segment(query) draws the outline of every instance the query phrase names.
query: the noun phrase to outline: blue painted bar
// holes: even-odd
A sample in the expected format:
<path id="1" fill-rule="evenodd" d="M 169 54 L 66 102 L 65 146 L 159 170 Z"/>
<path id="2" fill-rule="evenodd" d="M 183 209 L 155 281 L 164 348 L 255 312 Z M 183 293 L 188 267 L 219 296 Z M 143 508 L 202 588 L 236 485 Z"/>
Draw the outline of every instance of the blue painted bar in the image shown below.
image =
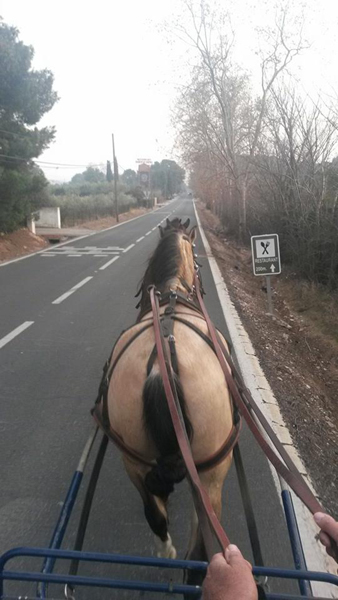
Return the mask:
<path id="1" fill-rule="evenodd" d="M 16 580 L 21 581 L 36 582 L 41 581 L 45 583 L 64 584 L 68 584 L 74 587 L 78 586 L 95 587 L 99 587 L 115 589 L 124 589 L 142 591 L 159 592 L 169 594 L 183 594 L 188 593 L 196 597 L 200 597 L 202 591 L 200 587 L 181 584 L 173 584 L 170 582 L 165 584 L 141 581 L 119 580 L 114 580 L 106 578 L 88 577 L 81 576 L 63 575 L 48 573 L 44 574 L 37 572 L 23 572 L 19 573 L 6 571 L 2 573 L 4 579 L 14 581 Z"/>
<path id="2" fill-rule="evenodd" d="M 62 543 L 71 514 L 83 477 L 83 471 L 75 471 L 62 508 L 49 545 L 49 549 L 59 549 Z M 53 570 L 55 562 L 55 558 L 51 557 L 45 558 L 42 568 L 42 573 L 49 573 Z M 37 592 L 37 597 L 43 599 L 46 597 L 46 586 L 39 586 Z M 45 554 L 44 556 L 49 556 Z"/>
<path id="3" fill-rule="evenodd" d="M 161 592 L 182 594 L 188 591 L 198 597 L 201 591 L 198 586 L 187 586 L 179 584 L 159 584 L 143 581 L 129 581 L 55 574 L 51 573 L 33 573 L 10 571 L 4 571 L 4 567 L 8 561 L 18 557 L 29 556 L 42 557 L 54 559 L 76 559 L 91 562 L 126 564 L 167 568 L 205 570 L 208 566 L 206 562 L 191 561 L 122 555 L 64 550 L 37 548 L 15 548 L 4 554 L 0 559 L 0 598 L 3 598 L 3 580 L 36 581 L 44 583 L 67 583 L 74 586 L 105 587 L 112 588 Z M 338 577 L 328 573 L 312 572 L 301 570 L 291 570 L 263 567 L 253 567 L 253 575 L 292 579 L 320 581 L 338 586 Z M 268 594 L 268 600 L 299 600 L 300 596 L 288 596 L 284 594 Z"/>
<path id="4" fill-rule="evenodd" d="M 310 581 L 318 581 L 338 586 L 338 576 L 328 573 L 314 571 L 300 570 L 284 569 L 265 567 L 253 567 L 253 574 L 271 577 L 301 580 L 302 579 Z"/>
<path id="5" fill-rule="evenodd" d="M 145 557 L 128 555 L 112 554 L 105 553 L 55 549 L 45 548 L 20 547 L 9 550 L 0 557 L 0 575 L 8 561 L 17 557 L 31 556 L 36 557 L 52 557 L 56 559 L 75 559 L 83 561 L 88 561 L 106 563 L 125 564 L 129 564 L 141 566 L 149 566 L 178 569 L 206 570 L 208 566 L 208 562 L 202 561 L 180 560 L 175 559 L 163 558 Z"/>
<path id="6" fill-rule="evenodd" d="M 303 600 L 304 596 L 298 596 L 286 594 L 267 594 L 266 597 L 267 600 Z M 321 598 L 317 597 L 313 599 L 316 600 L 331 600 L 328 598 Z"/>
<path id="7" fill-rule="evenodd" d="M 98 426 L 94 426 L 87 440 L 82 453 L 76 470 L 71 481 L 67 494 L 51 539 L 49 546 L 52 549 L 60 549 L 72 511 L 76 500 L 83 477 L 84 470 L 86 465 L 94 443 L 99 429 Z M 53 571 L 55 560 L 51 555 L 44 562 L 42 568 L 42 573 L 48 573 Z M 39 585 L 37 591 L 38 598 L 44 599 L 47 590 L 46 586 Z"/>
<path id="8" fill-rule="evenodd" d="M 295 566 L 297 570 L 307 570 L 307 567 L 300 535 L 292 499 L 290 491 L 285 489 L 281 493 L 289 535 L 293 556 Z M 313 596 L 310 582 L 303 580 L 299 580 L 298 583 L 301 595 L 304 597 L 311 597 Z"/>

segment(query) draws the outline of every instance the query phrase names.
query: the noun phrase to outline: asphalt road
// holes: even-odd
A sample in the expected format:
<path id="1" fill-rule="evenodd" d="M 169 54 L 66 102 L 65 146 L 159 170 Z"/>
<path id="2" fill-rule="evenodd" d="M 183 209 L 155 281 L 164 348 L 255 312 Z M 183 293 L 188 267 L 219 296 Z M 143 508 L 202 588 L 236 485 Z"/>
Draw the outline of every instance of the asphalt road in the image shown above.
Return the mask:
<path id="1" fill-rule="evenodd" d="M 47 546 L 73 473 L 92 425 L 89 412 L 95 398 L 103 364 L 121 330 L 133 323 L 137 314 L 134 295 L 149 258 L 157 243 L 159 222 L 172 214 L 195 221 L 192 200 L 182 195 L 163 208 L 116 227 L 4 266 L 0 267 L 0 389 L 1 405 L 0 428 L 1 483 L 0 492 L 0 552 L 19 545 Z M 153 538 L 144 519 L 140 498 L 124 472 L 118 451 L 111 444 L 102 470 L 85 543 L 86 550 L 153 555 Z M 271 566 L 292 566 L 292 560 L 280 503 L 266 460 L 248 434 L 244 431 L 241 444 L 262 540 L 264 559 Z M 223 523 L 232 542 L 238 544 L 249 560 L 251 555 L 241 501 L 235 476 L 232 471 L 225 483 Z M 187 486 L 183 482 L 172 497 L 170 508 L 170 530 L 180 557 L 184 556 L 188 536 L 190 499 Z M 202 244 L 198 239 L 197 249 L 202 265 L 207 307 L 216 325 L 226 332 L 226 327 Z M 114 570 L 117 575 L 138 578 L 151 576 L 155 580 L 168 580 L 170 573 L 131 570 Z M 77 598 L 139 597 L 137 593 L 78 592 Z M 65 546 L 72 543 L 79 511 L 77 506 L 71 520 Z M 112 568 L 95 566 L 94 574 L 112 575 Z M 9 589 L 24 592 L 28 589 L 12 584 Z M 89 573 L 88 565 L 80 572 Z"/>

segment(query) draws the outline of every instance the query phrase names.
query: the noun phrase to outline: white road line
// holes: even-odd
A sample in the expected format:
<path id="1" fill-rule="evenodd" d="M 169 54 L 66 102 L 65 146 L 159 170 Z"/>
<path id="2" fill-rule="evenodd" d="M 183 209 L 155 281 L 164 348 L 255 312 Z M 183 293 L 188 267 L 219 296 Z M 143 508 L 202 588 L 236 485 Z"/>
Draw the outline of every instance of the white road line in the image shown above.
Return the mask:
<path id="1" fill-rule="evenodd" d="M 141 236 L 140 238 L 136 240 L 136 244 L 137 243 L 144 239 L 145 236 Z"/>
<path id="2" fill-rule="evenodd" d="M 157 226 L 156 226 L 152 228 L 152 232 L 153 231 L 158 228 L 157 227 Z"/>
<path id="3" fill-rule="evenodd" d="M 92 255 L 91 253 L 91 256 L 98 257 L 106 257 L 110 255 L 107 254 L 96 254 Z"/>
<path id="4" fill-rule="evenodd" d="M 62 302 L 71 295 L 78 289 L 80 288 L 93 278 L 93 276 L 89 276 L 74 286 L 68 291 L 52 302 L 52 304 L 59 304 Z"/>
<path id="5" fill-rule="evenodd" d="M 151 234 L 151 231 L 149 231 L 144 235 L 147 236 Z"/>
<path id="6" fill-rule="evenodd" d="M 0 340 L 0 348 L 4 347 L 4 346 L 25 330 L 29 327 L 35 322 L 32 321 L 26 321 L 11 332 L 1 339 Z"/>
<path id="7" fill-rule="evenodd" d="M 41 257 L 54 257 L 58 254 L 52 253 L 48 253 L 44 254 L 41 254 Z"/>
<path id="8" fill-rule="evenodd" d="M 128 247 L 123 250 L 123 253 L 125 253 L 129 251 L 129 250 L 135 246 L 135 243 L 132 244 L 128 246 Z"/>
<path id="9" fill-rule="evenodd" d="M 68 254 L 68 257 L 80 257 L 83 255 L 79 254 Z"/>
<path id="10" fill-rule="evenodd" d="M 118 256 L 115 257 L 109 261 L 99 268 L 99 270 L 103 270 L 105 269 L 113 263 L 120 257 Z"/>

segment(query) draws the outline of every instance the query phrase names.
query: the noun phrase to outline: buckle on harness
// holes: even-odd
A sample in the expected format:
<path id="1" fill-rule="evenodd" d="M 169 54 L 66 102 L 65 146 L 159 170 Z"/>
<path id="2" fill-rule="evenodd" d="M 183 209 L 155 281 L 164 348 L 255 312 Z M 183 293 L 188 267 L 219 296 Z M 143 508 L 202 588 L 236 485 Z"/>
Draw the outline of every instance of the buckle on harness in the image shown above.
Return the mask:
<path id="1" fill-rule="evenodd" d="M 156 296 L 161 297 L 161 292 L 157 290 L 155 285 L 152 284 L 147 287 L 147 291 L 149 295 L 150 293 L 151 292 L 149 291 L 154 290 L 155 295 L 158 295 Z"/>

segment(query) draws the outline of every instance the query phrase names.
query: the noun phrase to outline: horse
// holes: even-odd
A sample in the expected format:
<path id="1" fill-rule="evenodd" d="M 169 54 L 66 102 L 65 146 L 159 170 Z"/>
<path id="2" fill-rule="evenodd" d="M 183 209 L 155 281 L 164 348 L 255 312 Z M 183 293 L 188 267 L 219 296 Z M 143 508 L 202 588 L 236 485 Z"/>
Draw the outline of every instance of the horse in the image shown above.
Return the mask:
<path id="1" fill-rule="evenodd" d="M 158 557 L 176 558 L 177 553 L 168 530 L 167 503 L 175 485 L 186 477 L 186 468 L 180 453 L 165 394 L 155 346 L 148 289 L 153 284 L 161 295 L 160 308 L 161 319 L 165 319 L 171 298 L 177 298 L 171 333 L 175 341 L 175 384 L 195 463 L 199 471 L 201 481 L 208 494 L 217 517 L 221 518 L 223 484 L 232 462 L 232 447 L 225 452 L 224 440 L 228 440 L 234 428 L 234 418 L 231 400 L 225 378 L 209 339 L 207 325 L 196 304 L 194 296 L 194 275 L 196 266 L 194 252 L 196 226 L 188 232 L 189 218 L 184 224 L 177 218 L 160 228 L 160 240 L 150 259 L 140 287 L 140 312 L 136 324 L 124 332 L 116 343 L 105 371 L 105 393 L 102 387 L 98 399 L 105 398 L 106 430 L 121 450 L 125 469 L 141 496 L 147 521 L 155 536 Z M 185 558 L 192 560 L 207 560 L 206 549 L 196 512 L 193 507 L 190 537 Z M 200 582 L 198 571 L 189 571 L 188 583 Z M 221 336 L 226 347 L 227 341 Z M 102 426 L 102 414 L 99 421 Z"/>

